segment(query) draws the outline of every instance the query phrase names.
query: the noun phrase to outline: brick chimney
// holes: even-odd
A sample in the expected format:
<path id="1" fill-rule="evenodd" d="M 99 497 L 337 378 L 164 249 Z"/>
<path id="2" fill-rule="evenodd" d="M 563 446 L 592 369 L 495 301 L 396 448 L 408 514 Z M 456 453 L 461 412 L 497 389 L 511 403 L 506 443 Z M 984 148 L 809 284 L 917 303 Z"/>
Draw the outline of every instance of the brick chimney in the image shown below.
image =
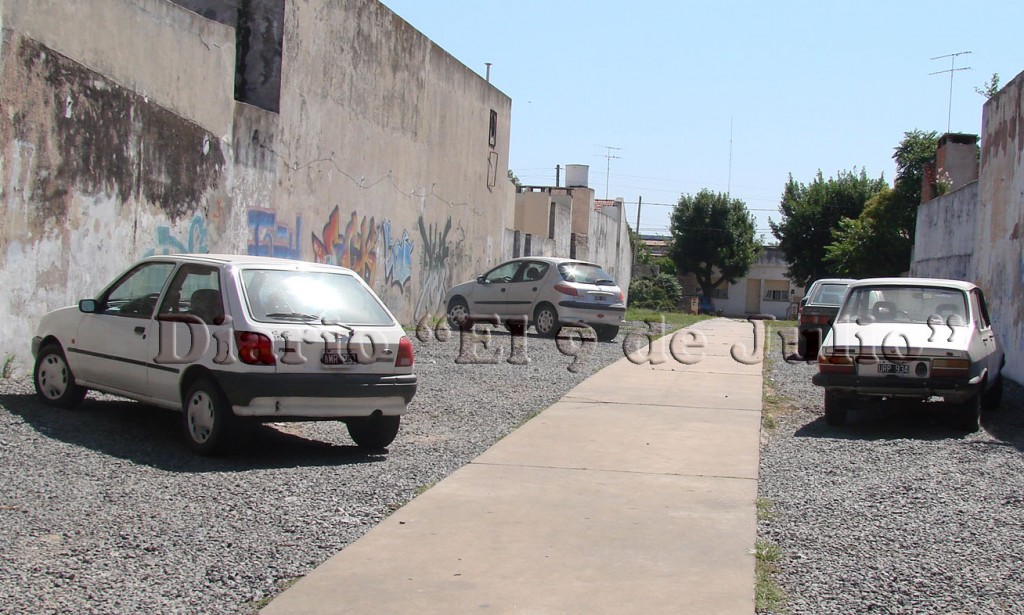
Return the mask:
<path id="1" fill-rule="evenodd" d="M 935 162 L 925 165 L 922 189 L 922 204 L 942 194 L 955 190 L 979 178 L 978 135 L 959 133 L 947 133 L 938 138 Z"/>

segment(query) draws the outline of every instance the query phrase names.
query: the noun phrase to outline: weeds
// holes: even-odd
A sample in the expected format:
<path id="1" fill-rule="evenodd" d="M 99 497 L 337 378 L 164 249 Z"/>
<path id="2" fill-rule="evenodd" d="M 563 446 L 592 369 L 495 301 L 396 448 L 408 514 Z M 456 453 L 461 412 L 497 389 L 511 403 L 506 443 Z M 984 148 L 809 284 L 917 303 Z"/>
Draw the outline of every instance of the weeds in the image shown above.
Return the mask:
<path id="1" fill-rule="evenodd" d="M 9 354 L 4 361 L 1 369 L 0 367 L 0 379 L 8 379 L 13 372 L 15 357 L 13 354 Z"/>
<path id="2" fill-rule="evenodd" d="M 781 551 L 778 546 L 767 541 L 758 540 L 755 545 L 754 555 L 755 559 L 755 607 L 758 612 L 767 611 L 778 612 L 785 606 L 785 594 L 774 578 L 779 570 L 779 562 L 781 558 Z"/>

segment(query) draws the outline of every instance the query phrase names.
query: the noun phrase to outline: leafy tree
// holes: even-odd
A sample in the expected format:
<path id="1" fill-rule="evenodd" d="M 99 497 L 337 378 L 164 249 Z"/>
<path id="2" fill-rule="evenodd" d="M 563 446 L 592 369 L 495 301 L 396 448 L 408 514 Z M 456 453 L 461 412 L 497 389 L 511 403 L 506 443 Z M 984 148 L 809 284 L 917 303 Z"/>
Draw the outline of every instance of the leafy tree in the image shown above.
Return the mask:
<path id="1" fill-rule="evenodd" d="M 652 256 L 650 250 L 640 235 L 627 225 L 627 229 L 630 241 L 631 253 L 637 255 L 634 264 L 651 264 L 651 260 Z"/>
<path id="2" fill-rule="evenodd" d="M 630 307 L 663 311 L 673 311 L 677 309 L 678 304 L 682 297 L 682 289 L 680 283 L 672 275 L 660 275 L 649 277 L 639 278 L 630 282 L 629 299 Z"/>
<path id="3" fill-rule="evenodd" d="M 796 283 L 805 286 L 815 279 L 837 275 L 834 265 L 825 261 L 825 247 L 833 241 L 833 232 L 844 218 L 856 219 L 864 208 L 866 202 L 886 187 L 884 176 L 877 179 L 870 179 L 863 168 L 859 171 L 840 171 L 835 178 L 825 179 L 820 171 L 812 182 L 806 185 L 796 181 L 790 176 L 784 190 L 779 208 L 782 218 L 780 222 L 770 221 L 770 226 L 789 265 L 788 276 Z"/>
<path id="4" fill-rule="evenodd" d="M 737 279 L 745 275 L 761 249 L 761 244 L 756 238 L 756 227 L 755 220 L 743 201 L 731 198 L 724 193 L 715 193 L 705 189 L 693 196 L 683 195 L 673 210 L 670 229 L 672 237 L 670 256 L 679 273 L 694 273 L 705 296 L 711 296 L 711 291 L 724 283 L 735 283 Z"/>
<path id="5" fill-rule="evenodd" d="M 672 276 L 676 276 L 676 266 L 670 257 L 666 256 L 653 258 L 653 264 L 658 266 L 660 273 Z"/>
<path id="6" fill-rule="evenodd" d="M 913 130 L 904 134 L 904 138 L 894 150 L 893 158 L 896 162 L 897 176 L 893 190 L 883 191 L 867 203 L 859 215 L 842 221 L 833 233 L 832 242 L 826 249 L 826 262 L 835 275 L 854 277 L 868 277 L 897 275 L 909 269 L 911 251 L 915 236 L 917 210 L 921 199 L 921 190 L 925 165 L 935 159 L 937 135 L 934 131 Z"/>

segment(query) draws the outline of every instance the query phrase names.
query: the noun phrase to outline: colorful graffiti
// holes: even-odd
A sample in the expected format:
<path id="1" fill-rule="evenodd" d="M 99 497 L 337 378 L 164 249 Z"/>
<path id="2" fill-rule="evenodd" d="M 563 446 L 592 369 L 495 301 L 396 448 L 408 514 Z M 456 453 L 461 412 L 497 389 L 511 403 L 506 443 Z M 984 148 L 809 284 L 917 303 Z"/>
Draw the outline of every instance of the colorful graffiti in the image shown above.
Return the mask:
<path id="1" fill-rule="evenodd" d="M 446 292 L 453 284 L 454 273 L 464 258 L 465 232 L 460 228 L 456 229 L 457 239 L 453 240 L 448 237 L 453 228 L 450 215 L 441 229 L 435 224 L 427 225 L 421 215 L 417 221 L 421 239 L 421 250 L 420 293 L 416 302 L 413 315 L 416 320 L 429 313 L 439 313 L 444 311 L 443 301 Z"/>
<path id="2" fill-rule="evenodd" d="M 143 256 L 164 255 L 179 253 L 190 253 L 197 254 L 209 252 L 209 232 L 205 218 L 197 213 L 189 224 L 187 235 L 183 238 L 175 236 L 170 226 L 157 226 L 156 246 L 146 251 Z"/>
<path id="3" fill-rule="evenodd" d="M 408 231 L 404 229 L 399 239 L 392 239 L 391 221 L 386 219 L 381 222 L 380 231 L 384 256 L 384 284 L 388 289 L 395 287 L 403 294 L 412 276 L 412 254 L 415 244 L 410 240 Z"/>
<path id="4" fill-rule="evenodd" d="M 331 213 L 320 237 L 313 233 L 311 238 L 315 261 L 347 267 L 357 272 L 367 283 L 372 284 L 376 273 L 378 232 L 374 219 L 364 216 L 360 222 L 357 212 L 353 211 L 347 225 L 342 229 L 339 208 L 336 206 Z"/>
<path id="5" fill-rule="evenodd" d="M 301 259 L 301 250 L 299 244 L 299 239 L 302 227 L 302 216 L 296 216 L 294 230 L 286 225 L 277 221 L 277 213 L 269 209 L 250 208 L 248 212 L 248 231 L 247 254 L 255 256 L 270 256 L 282 258 Z"/>

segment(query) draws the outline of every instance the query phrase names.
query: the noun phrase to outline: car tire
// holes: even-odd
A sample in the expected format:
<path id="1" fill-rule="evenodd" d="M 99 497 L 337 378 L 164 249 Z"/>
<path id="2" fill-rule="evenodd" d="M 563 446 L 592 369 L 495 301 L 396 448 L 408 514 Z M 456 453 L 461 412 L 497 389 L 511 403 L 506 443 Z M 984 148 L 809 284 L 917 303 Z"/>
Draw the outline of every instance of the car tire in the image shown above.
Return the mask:
<path id="1" fill-rule="evenodd" d="M 209 379 L 201 378 L 190 385 L 183 399 L 183 424 L 186 440 L 191 449 L 202 455 L 212 455 L 221 451 L 229 438 L 235 418 L 230 405 L 218 386 Z"/>
<path id="2" fill-rule="evenodd" d="M 1003 379 L 1000 373 L 995 379 L 991 387 L 982 395 L 981 402 L 982 409 L 986 411 L 992 411 L 998 409 L 1002 403 L 1003 391 Z"/>
<path id="3" fill-rule="evenodd" d="M 347 427 L 351 438 L 360 448 L 373 451 L 384 449 L 392 443 L 396 437 L 400 427 L 400 416 L 373 415 L 368 417 L 353 418 L 347 421 Z"/>
<path id="4" fill-rule="evenodd" d="M 454 330 L 469 330 L 473 326 L 468 305 L 465 300 L 460 297 L 455 297 L 449 303 L 446 316 L 449 326 Z"/>
<path id="5" fill-rule="evenodd" d="M 538 334 L 543 337 L 556 337 L 561 328 L 555 308 L 548 303 L 543 303 L 536 308 L 534 316 L 534 325 Z"/>
<path id="6" fill-rule="evenodd" d="M 824 409 L 826 424 L 833 426 L 841 426 L 845 424 L 847 416 L 847 400 L 843 398 L 838 394 L 834 392 L 826 390 L 824 397 Z"/>
<path id="7" fill-rule="evenodd" d="M 980 419 L 982 403 L 982 396 L 979 391 L 961 404 L 959 404 L 957 416 L 957 423 L 960 429 L 968 433 L 973 433 L 979 431 L 980 427 Z"/>
<path id="8" fill-rule="evenodd" d="M 611 325 L 595 325 L 593 328 L 595 329 L 598 341 L 603 342 L 612 342 L 619 333 L 619 327 Z"/>
<path id="9" fill-rule="evenodd" d="M 78 405 L 85 397 L 87 390 L 76 383 L 74 375 L 59 344 L 49 343 L 40 349 L 34 366 L 33 379 L 37 394 L 43 402 L 49 406 L 68 409 Z"/>

